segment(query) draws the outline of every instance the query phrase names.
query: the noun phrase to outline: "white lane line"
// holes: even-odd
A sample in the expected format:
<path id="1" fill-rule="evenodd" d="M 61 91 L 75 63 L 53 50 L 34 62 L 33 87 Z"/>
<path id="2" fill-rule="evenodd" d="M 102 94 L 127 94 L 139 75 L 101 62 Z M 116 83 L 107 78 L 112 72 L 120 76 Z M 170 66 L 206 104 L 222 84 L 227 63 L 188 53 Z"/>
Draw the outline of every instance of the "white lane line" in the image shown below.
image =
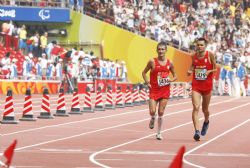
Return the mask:
<path id="1" fill-rule="evenodd" d="M 95 158 L 98 155 L 107 151 L 124 146 L 130 144 L 143 140 L 152 136 L 155 136 L 155 133 L 149 135 L 130 141 L 128 141 L 128 142 L 113 146 L 96 152 L 91 155 L 90 155 L 89 159 L 92 163 L 102 167 L 105 168 L 110 168 L 110 167 L 106 165 L 96 161 Z M 250 105 L 250 103 L 245 103 L 245 104 L 234 107 L 230 109 L 224 110 L 215 114 L 210 115 L 210 117 L 212 117 L 223 114 L 227 112 L 229 112 L 239 108 L 244 107 L 248 105 Z M 181 124 L 176 126 L 168 129 L 163 130 L 162 132 L 165 132 L 180 128 L 181 127 L 194 123 L 191 121 L 183 124 Z M 199 119 L 199 120 L 203 119 L 203 117 Z"/>
<path id="2" fill-rule="evenodd" d="M 83 133 L 72 136 L 67 137 L 53 140 L 47 141 L 40 143 L 27 146 L 22 147 L 20 148 L 16 148 L 15 151 L 21 150 L 33 147 L 42 145 L 59 141 L 70 139 L 77 137 L 79 137 L 83 135 L 85 135 L 102 131 L 115 128 L 124 126 L 137 123 L 140 122 L 144 122 L 142 121 L 148 120 L 148 118 L 146 119 L 141 120 L 134 122 L 127 123 L 125 124 L 117 125 L 112 127 L 108 127 L 101 129 L 93 131 Z M 106 118 L 114 116 L 123 115 L 129 113 L 133 113 L 136 111 L 131 111 L 133 112 L 121 113 L 123 114 L 111 115 L 106 117 L 100 117 L 92 119 L 88 119 L 91 120 L 103 118 Z M 184 110 L 168 114 L 164 115 L 164 117 L 167 116 L 184 112 L 189 111 L 192 109 L 187 109 L 185 110 Z M 238 98 L 233 98 L 235 99 L 230 99 L 228 100 L 215 103 L 211 104 L 211 106 L 223 103 L 232 101 Z M 75 123 L 80 122 L 78 121 L 76 122 L 71 122 L 62 124 L 54 125 L 53 126 L 66 125 L 67 124 Z M 155 134 L 151 134 L 147 136 L 146 137 L 146 138 L 154 135 Z M 172 106 L 179 104 L 184 104 L 182 103 L 178 103 L 176 104 L 172 104 Z M 35 128 L 37 129 L 28 129 L 31 130 L 36 130 L 40 128 Z M 143 110 L 138 110 L 140 111 L 144 111 L 149 109 L 145 109 Z M 26 132 L 25 130 L 23 131 L 18 131 L 21 132 Z M 0 164 L 5 164 L 1 162 L 0 160 Z M 185 125 L 180 125 L 183 126 L 188 124 L 183 124 Z M 87 120 L 83 120 L 81 121 L 85 121 Z M 52 127 L 52 126 L 48 126 L 48 127 Z M 176 128 L 180 128 L 178 127 L 180 126 L 176 127 Z M 171 106 L 170 104 L 168 107 Z M 190 102 L 185 102 L 188 103 Z M 189 124 L 192 122 L 188 123 Z M 2 134 L 5 135 L 7 134 Z M 1 152 L 0 155 L 2 154 Z M 173 128 L 175 129 L 175 127 Z M 171 130 L 170 128 L 169 130 Z M 163 132 L 165 132 L 164 130 Z M 10 134 L 12 134 L 11 132 Z M 144 137 L 143 139 L 145 139 Z"/>
<path id="3" fill-rule="evenodd" d="M 43 166 L 27 166 L 21 165 L 23 166 L 15 166 L 12 168 L 16 167 L 14 168 L 43 168 Z"/>
<path id="4" fill-rule="evenodd" d="M 236 153 L 207 153 L 209 154 L 205 155 L 204 156 L 219 157 L 250 157 L 250 154 Z M 201 154 L 189 154 L 189 156 L 192 155 L 197 155 L 200 156 L 198 155 L 202 156 Z"/>
<path id="5" fill-rule="evenodd" d="M 129 161 L 134 162 L 134 161 L 137 162 L 166 162 L 167 163 L 173 161 L 171 160 L 166 160 L 168 159 L 160 160 L 142 160 L 132 159 Z M 124 159 L 112 159 L 108 158 L 110 159 L 96 159 L 99 161 L 124 161 Z"/>
<path id="6" fill-rule="evenodd" d="M 20 133 L 32 131 L 45 129 L 48 128 L 63 126 L 73 124 L 86 122 L 91 121 L 102 119 L 114 117 L 130 114 L 136 113 L 144 111 L 148 111 L 148 107 L 147 109 L 137 110 L 130 111 L 122 113 L 115 114 L 111 115 L 103 116 L 104 117 L 99 117 L 87 119 L 76 121 L 70 122 L 59 124 L 47 126 L 36 128 L 28 129 L 20 131 L 12 132 L 13 133 L 2 134 L 2 136 L 6 136 L 15 134 Z M 177 103 L 169 105 L 168 107 L 176 106 L 184 104 L 187 104 L 191 102 L 189 101 L 187 102 L 181 103 Z M 221 101 L 222 104 L 225 101 Z"/>
<path id="7" fill-rule="evenodd" d="M 145 139 L 154 135 L 155 134 L 150 134 L 150 135 L 143 137 L 142 138 L 127 142 L 120 145 L 115 146 L 101 151 L 93 153 L 89 158 L 90 161 L 95 164 L 104 167 L 109 167 L 107 166 L 102 164 L 96 161 L 94 158 L 96 155 L 112 149 L 129 144 L 135 142 Z M 16 151 L 28 148 L 45 144 L 62 140 L 67 139 L 69 139 L 83 135 L 88 133 L 82 133 L 84 134 L 80 134 L 73 136 L 68 137 L 55 140 L 49 141 L 42 143 L 40 143 L 15 149 Z M 169 131 L 192 123 L 193 122 L 187 122 L 189 123 L 182 124 L 178 126 L 167 129 L 162 131 L 163 132 Z M 230 110 L 225 110 L 219 113 L 224 113 L 228 111 L 242 107 L 247 105 L 250 104 L 250 103 L 246 103 L 248 104 L 241 105 L 237 107 L 237 106 L 233 108 Z M 113 127 L 109 127 L 107 128 L 98 130 L 89 132 L 89 133 L 94 132 L 98 132 L 102 130 L 110 129 L 114 128 Z M 116 126 L 115 127 L 119 127 L 124 125 L 128 125 L 131 123 L 126 123 L 128 124 L 123 124 Z M 210 116 L 212 117 L 220 114 L 217 113 L 212 115 Z M 3 166 L 4 166 L 4 163 L 0 161 L 0 165 Z M 214 103 L 214 105 L 217 104 L 221 104 L 219 103 Z M 224 102 L 227 102 L 232 100 L 228 100 Z M 3 153 L 0 153 L 0 155 L 3 155 Z M 168 115 L 164 115 L 164 117 L 169 115 L 167 114 Z M 186 111 L 188 110 L 183 110 Z M 177 113 L 179 113 L 178 111 Z M 133 121 L 132 123 L 134 123 Z"/>
<path id="8" fill-rule="evenodd" d="M 50 106 L 52 107 L 52 106 L 56 108 L 52 108 L 51 107 L 50 111 L 56 111 L 57 109 L 56 110 L 57 103 L 53 104 L 51 103 L 52 101 L 50 101 Z M 171 106 L 177 104 L 185 104 L 190 102 L 190 100 L 180 103 L 171 104 L 168 106 Z M 37 107 L 41 108 L 41 104 L 40 104 L 37 106 L 34 105 L 34 102 L 32 102 L 32 107 L 33 109 Z M 22 103 L 15 103 L 14 106 L 14 111 L 15 111 L 16 105 L 19 104 L 23 105 L 23 101 Z M 66 109 L 70 109 L 72 107 L 68 104 L 66 104 Z M 37 110 L 32 112 L 35 114 L 36 113 L 40 113 L 41 111 L 42 110 Z M 17 115 L 20 115 L 24 113 L 22 112 L 15 112 L 16 116 Z M 52 100 L 54 101 L 52 102 L 57 102 L 57 100 Z M 6 104 L 2 104 L 3 106 L 2 108 L 4 109 L 4 105 Z M 80 105 L 80 108 L 84 107 L 82 106 L 84 105 Z M 19 108 L 23 108 L 22 106 Z M 39 103 L 41 103 L 40 101 Z"/>
<path id="9" fill-rule="evenodd" d="M 51 143 L 59 141 L 66 140 L 90 134 L 103 131 L 124 126 L 125 126 L 138 123 L 141 122 L 146 121 L 150 118 L 146 118 L 144 119 L 128 123 L 118 125 L 104 128 L 91 131 L 82 133 L 80 134 L 70 136 L 62 138 L 52 140 L 39 143 L 27 146 L 25 146 L 18 148 L 14 149 L 17 151 L 29 148 L 38 146 Z M 188 111 L 192 110 L 190 109 L 186 109 L 184 110 L 179 111 L 172 113 L 171 113 L 164 115 L 164 117 Z M 215 105 L 220 104 L 225 102 L 229 102 L 235 100 L 233 99 L 229 100 L 225 100 L 227 101 L 218 102 L 210 105 Z M 152 134 L 149 136 L 148 137 L 152 136 Z M 100 118 L 104 118 L 106 117 L 102 117 Z M 148 110 L 147 108 L 146 110 Z M 119 115 L 118 113 L 117 115 Z"/>
<path id="10" fill-rule="evenodd" d="M 203 147 L 216 140 L 229 133 L 242 126 L 245 124 L 247 124 L 250 120 L 250 119 L 248 119 L 243 122 L 239 124 L 224 132 L 211 139 L 204 143 L 190 150 L 185 153 L 183 158 L 183 162 L 189 165 L 199 168 L 205 168 L 205 167 L 192 163 L 186 160 L 185 157 L 186 156 L 195 151 Z"/>
<path id="11" fill-rule="evenodd" d="M 2 136 L 6 136 L 15 134 L 20 133 L 32 131 L 45 129 L 48 128 L 56 127 L 72 124 L 80 123 L 85 122 L 92 121 L 100 119 L 110 118 L 113 117 L 120 116 L 128 114 L 131 114 L 144 111 L 148 111 L 148 108 L 146 109 L 131 111 L 126 112 L 117 114 L 111 115 L 100 117 L 93 118 L 87 119 L 76 121 L 70 122 L 59 124 L 47 126 L 36 128 L 23 130 L 21 131 L 11 132 L 13 133 L 2 134 Z M 222 104 L 223 103 L 232 101 L 238 98 L 234 98 L 232 99 L 226 100 L 211 104 L 212 105 Z M 168 107 L 176 106 L 185 104 L 190 103 L 190 99 L 189 101 L 182 103 L 184 102 L 172 104 L 168 105 Z M 188 110 L 190 110 L 189 108 Z"/>
<path id="12" fill-rule="evenodd" d="M 44 153 L 50 154 L 53 153 L 73 153 L 78 154 L 76 153 L 86 154 L 90 154 L 97 151 L 93 150 L 87 149 L 78 149 L 80 148 L 74 149 L 69 149 L 59 148 L 61 149 L 53 148 L 40 148 L 42 149 L 34 150 L 28 150 L 16 151 L 19 153 L 37 153 L 35 154 Z M 105 155 L 150 155 L 169 156 L 175 156 L 176 154 L 176 152 L 169 153 L 164 151 L 144 151 L 123 150 L 119 151 L 115 151 L 105 152 Z M 233 158 L 231 157 L 238 158 L 250 158 L 250 154 L 242 153 L 195 153 L 191 153 L 187 155 L 189 156 L 210 157 L 228 157 Z M 101 159 L 97 159 L 95 160 L 99 160 Z"/>

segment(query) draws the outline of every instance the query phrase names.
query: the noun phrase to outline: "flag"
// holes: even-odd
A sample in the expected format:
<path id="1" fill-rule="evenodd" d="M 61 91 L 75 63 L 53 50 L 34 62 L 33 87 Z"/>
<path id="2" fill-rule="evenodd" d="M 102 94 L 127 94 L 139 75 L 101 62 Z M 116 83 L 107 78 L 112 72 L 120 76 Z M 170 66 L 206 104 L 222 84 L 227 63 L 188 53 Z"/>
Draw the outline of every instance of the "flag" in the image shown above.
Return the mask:
<path id="1" fill-rule="evenodd" d="M 6 166 L 8 166 L 9 167 L 11 163 L 14 152 L 15 146 L 16 148 L 17 140 L 13 140 L 15 141 L 4 151 L 4 155 L 6 159 L 6 163 L 5 161 Z"/>
<path id="2" fill-rule="evenodd" d="M 185 154 L 185 146 L 182 146 L 179 150 L 177 154 L 169 167 L 170 168 L 182 168 L 183 162 L 182 163 L 183 157 L 184 152 Z"/>

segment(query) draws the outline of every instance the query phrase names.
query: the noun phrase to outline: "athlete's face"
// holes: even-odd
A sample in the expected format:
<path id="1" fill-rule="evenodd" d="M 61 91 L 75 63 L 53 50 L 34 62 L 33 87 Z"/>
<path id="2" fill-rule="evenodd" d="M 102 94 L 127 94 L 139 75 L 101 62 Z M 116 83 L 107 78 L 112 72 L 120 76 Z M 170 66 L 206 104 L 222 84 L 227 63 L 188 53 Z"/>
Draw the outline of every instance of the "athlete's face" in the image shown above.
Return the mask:
<path id="1" fill-rule="evenodd" d="M 158 56 L 165 56 L 166 51 L 166 47 L 162 45 L 163 46 L 159 45 L 161 46 L 158 46 L 157 50 Z"/>
<path id="2" fill-rule="evenodd" d="M 197 45 L 196 48 L 197 46 L 197 51 L 200 52 L 204 52 L 206 48 L 206 46 L 205 41 L 197 41 Z"/>

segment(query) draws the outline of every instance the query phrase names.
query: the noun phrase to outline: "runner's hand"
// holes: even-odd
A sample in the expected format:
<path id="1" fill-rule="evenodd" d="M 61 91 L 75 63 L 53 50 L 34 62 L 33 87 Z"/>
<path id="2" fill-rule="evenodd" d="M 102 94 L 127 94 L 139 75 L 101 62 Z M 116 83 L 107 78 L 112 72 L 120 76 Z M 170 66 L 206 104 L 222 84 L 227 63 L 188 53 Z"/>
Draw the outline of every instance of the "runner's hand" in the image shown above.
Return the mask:
<path id="1" fill-rule="evenodd" d="M 148 88 L 152 88 L 151 87 L 150 83 L 145 83 L 145 84 Z"/>
<path id="2" fill-rule="evenodd" d="M 207 77 L 211 72 L 211 70 L 207 70 L 206 75 Z"/>
<path id="3" fill-rule="evenodd" d="M 187 76 L 190 76 L 192 73 L 192 71 L 188 70 L 187 72 Z"/>

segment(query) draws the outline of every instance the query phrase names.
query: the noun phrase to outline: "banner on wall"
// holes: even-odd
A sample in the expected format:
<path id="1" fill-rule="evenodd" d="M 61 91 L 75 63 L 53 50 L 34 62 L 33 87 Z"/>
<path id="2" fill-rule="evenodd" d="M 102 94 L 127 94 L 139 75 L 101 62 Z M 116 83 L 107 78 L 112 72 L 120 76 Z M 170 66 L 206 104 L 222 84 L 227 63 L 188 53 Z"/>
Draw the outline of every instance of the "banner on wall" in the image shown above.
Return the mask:
<path id="1" fill-rule="evenodd" d="M 49 94 L 54 94 L 58 93 L 58 89 L 59 87 L 60 81 L 31 81 L 15 80 L 17 81 L 9 80 L 1 80 L 0 83 L 0 94 L 7 94 L 8 89 L 11 89 L 14 95 L 15 94 L 25 94 L 25 93 L 28 88 L 31 89 L 31 93 L 34 94 L 42 94 L 45 87 L 46 88 L 49 90 Z"/>
<path id="2" fill-rule="evenodd" d="M 22 21 L 41 22 L 61 22 L 65 23 L 70 22 L 70 9 L 63 8 L 65 9 L 59 8 L 37 8 L 21 7 L 1 6 L 0 9 L 0 20 L 9 21 L 9 20 L 16 21 Z"/>
<path id="3" fill-rule="evenodd" d="M 101 91 L 102 92 L 106 92 L 107 86 L 106 80 L 102 79 L 96 79 L 94 83 L 95 87 L 95 91 L 97 91 L 100 87 Z"/>
<path id="4" fill-rule="evenodd" d="M 111 87 L 113 92 L 117 91 L 116 90 L 116 82 L 117 84 L 116 80 L 106 80 L 106 84 L 108 88 L 110 86 Z"/>
<path id="5" fill-rule="evenodd" d="M 87 86 L 89 88 L 91 92 L 95 92 L 93 91 L 95 90 L 93 81 L 79 81 L 78 84 L 78 92 L 79 94 L 83 94 L 86 93 Z"/>
<path id="6" fill-rule="evenodd" d="M 131 83 L 117 82 L 117 88 L 120 87 L 121 87 L 121 91 L 124 93 L 126 93 L 126 91 L 129 85 L 130 91 L 132 91 L 133 86 L 132 88 L 133 85 Z"/>

